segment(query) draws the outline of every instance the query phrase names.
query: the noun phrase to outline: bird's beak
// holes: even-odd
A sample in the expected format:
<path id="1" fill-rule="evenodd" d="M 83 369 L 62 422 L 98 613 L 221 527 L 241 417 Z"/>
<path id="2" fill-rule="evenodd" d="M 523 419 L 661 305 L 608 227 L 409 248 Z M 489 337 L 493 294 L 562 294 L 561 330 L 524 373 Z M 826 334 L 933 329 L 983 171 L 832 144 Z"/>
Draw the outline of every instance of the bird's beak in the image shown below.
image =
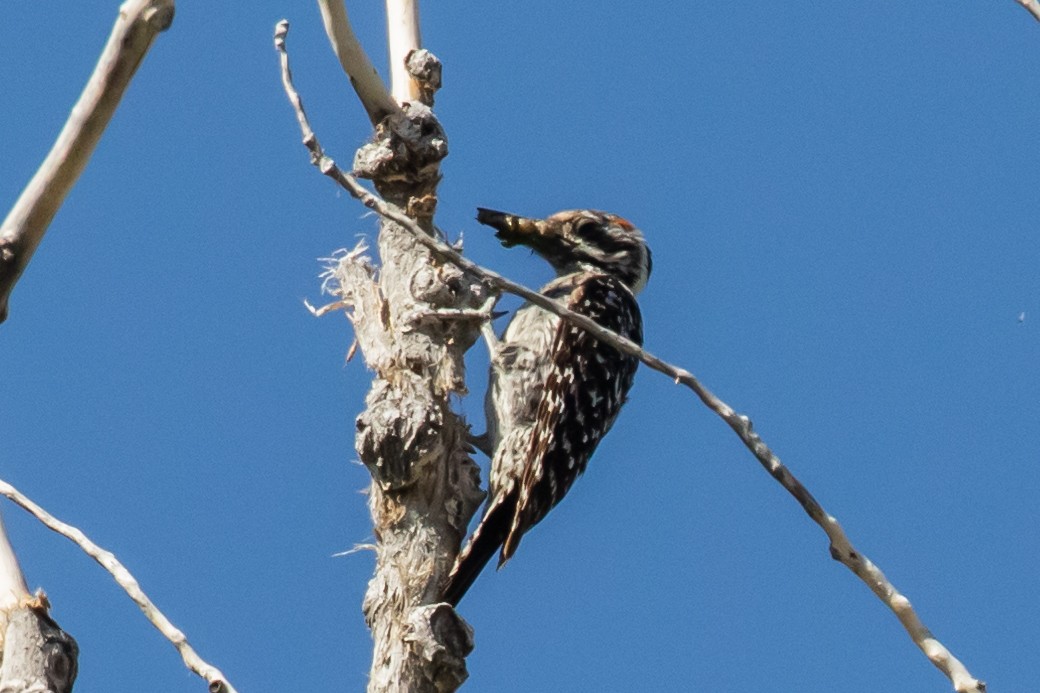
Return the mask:
<path id="1" fill-rule="evenodd" d="M 508 213 L 482 208 L 478 208 L 476 218 L 478 222 L 496 229 L 496 237 L 500 239 L 505 247 L 510 247 L 520 244 L 536 247 L 539 239 L 544 235 L 545 227 L 545 221 L 523 217 Z"/>

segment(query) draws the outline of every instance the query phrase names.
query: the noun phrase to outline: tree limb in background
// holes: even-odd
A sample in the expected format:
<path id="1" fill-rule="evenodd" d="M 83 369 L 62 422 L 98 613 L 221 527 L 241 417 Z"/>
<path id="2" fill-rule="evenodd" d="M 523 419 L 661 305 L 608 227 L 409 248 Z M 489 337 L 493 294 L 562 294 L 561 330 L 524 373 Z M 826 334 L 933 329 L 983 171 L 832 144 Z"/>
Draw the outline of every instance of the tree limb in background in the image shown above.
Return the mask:
<path id="1" fill-rule="evenodd" d="M 128 0 L 120 8 L 119 15 L 95 69 L 55 143 L 42 164 L 0 226 L 0 323 L 7 318 L 9 295 L 43 237 L 51 221 L 87 163 L 133 76 L 157 34 L 170 26 L 174 13 L 174 0 Z"/>
<path id="2" fill-rule="evenodd" d="M 393 99 L 355 36 L 346 13 L 345 0 L 317 0 L 327 35 L 331 45 L 369 117 L 372 124 L 377 125 L 390 114 L 400 114 L 401 109 L 398 103 Z"/>
<path id="3" fill-rule="evenodd" d="M 1040 22 L 1040 2 L 1037 0 L 1016 0 L 1016 2 L 1029 12 L 1036 19 Z"/>
<path id="4" fill-rule="evenodd" d="M 187 668 L 207 681 L 211 693 L 237 693 L 220 671 L 200 658 L 188 642 L 184 633 L 176 628 L 145 594 L 136 580 L 113 554 L 95 544 L 80 530 L 57 519 L 7 482 L 0 480 L 0 493 L 27 511 L 48 528 L 73 542 L 111 574 L 117 583 L 139 607 L 148 619 L 163 636 L 171 642 L 180 653 Z"/>
<path id="5" fill-rule="evenodd" d="M 363 412 L 357 417 L 356 452 L 372 476 L 369 503 L 376 539 L 376 569 L 362 605 L 374 642 L 368 691 L 418 693 L 455 690 L 466 678 L 465 658 L 472 649 L 472 631 L 448 605 L 436 603 L 470 519 L 482 499 L 476 466 L 468 455 L 468 426 L 452 408 L 452 395 L 465 392 L 464 355 L 479 333 L 475 321 L 413 322 L 410 315 L 441 309 L 472 308 L 488 301 L 487 287 L 417 242 L 411 232 L 387 219 L 380 219 L 378 272 L 361 248 L 347 256 L 344 271 L 326 283 L 351 307 L 357 345 L 374 376 Z M 339 1 L 320 0 L 330 39 L 375 125 L 375 136 L 355 154 L 354 170 L 373 181 L 382 196 L 406 211 L 410 222 L 432 234 L 440 162 L 447 154 L 446 135 L 425 100 L 408 100 L 380 119 L 371 102 L 382 98 L 383 84 L 377 80 L 367 86 L 354 76 L 372 74 L 371 64 L 357 45 Z M 407 63 L 407 75 L 431 90 L 439 79 L 439 62 L 419 47 L 417 30 L 395 38 L 395 61 L 425 53 L 425 59 Z M 309 130 L 298 93 L 293 89 L 284 40 L 289 26 L 284 20 L 276 26 L 275 45 L 280 57 L 283 82 L 304 132 Z M 399 27 L 404 19 L 391 13 L 405 10 L 407 3 L 388 5 L 388 27 Z M 350 37 L 350 50 L 343 50 L 342 37 Z M 417 17 L 413 0 L 408 16 Z"/>
<path id="6" fill-rule="evenodd" d="M 448 245 L 431 236 L 405 214 L 365 188 L 355 177 L 342 171 L 324 152 L 308 122 L 288 73 L 283 70 L 284 82 L 290 100 L 294 105 L 305 145 L 311 153 L 312 161 L 322 173 L 336 181 L 344 190 L 380 215 L 409 230 L 421 244 L 497 289 L 514 294 L 551 312 L 593 334 L 596 338 L 640 359 L 643 363 L 691 389 L 706 405 L 729 425 L 762 465 L 799 503 L 812 520 L 822 528 L 830 540 L 830 555 L 848 567 L 895 613 L 914 642 L 937 668 L 951 680 L 957 693 L 985 693 L 985 684 L 975 678 L 922 623 L 907 598 L 896 589 L 877 566 L 853 546 L 836 519 L 828 513 L 753 430 L 752 422 L 747 416 L 739 414 L 713 394 L 688 371 L 665 362 L 624 337 L 602 327 L 589 318 L 569 310 L 560 303 L 510 280 L 467 259 Z"/>

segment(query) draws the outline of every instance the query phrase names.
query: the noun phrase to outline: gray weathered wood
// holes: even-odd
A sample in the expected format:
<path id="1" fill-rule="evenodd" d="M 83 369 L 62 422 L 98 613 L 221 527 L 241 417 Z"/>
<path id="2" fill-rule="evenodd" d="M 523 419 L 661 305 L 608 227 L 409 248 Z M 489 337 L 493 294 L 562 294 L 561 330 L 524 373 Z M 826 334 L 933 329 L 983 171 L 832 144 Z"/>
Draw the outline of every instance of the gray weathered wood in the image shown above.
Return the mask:
<path id="1" fill-rule="evenodd" d="M 61 629 L 48 615 L 44 606 L 23 605 L 10 612 L 3 642 L 3 654 L 0 669 L 0 693 L 67 693 L 71 691 L 77 674 L 78 648 L 75 640 Z"/>
<path id="2" fill-rule="evenodd" d="M 429 320 L 418 317 L 443 308 L 477 308 L 489 297 L 486 287 L 415 240 L 414 234 L 383 218 L 378 243 L 381 264 L 378 272 L 359 266 L 360 256 L 347 264 L 339 278 L 341 287 L 356 300 L 353 316 L 359 345 L 375 377 L 357 424 L 356 451 L 374 478 L 369 500 L 377 539 L 377 564 L 364 601 L 364 611 L 375 641 L 369 691 L 403 692 L 452 691 L 466 679 L 465 657 L 472 648 L 472 631 L 447 605 L 434 605 L 470 518 L 482 498 L 476 468 L 467 452 L 468 426 L 451 408 L 450 396 L 465 393 L 463 354 L 477 336 L 477 323 L 463 320 Z M 431 234 L 440 159 L 448 152 L 443 132 L 428 106 L 414 102 L 405 105 L 402 118 L 389 117 L 378 128 L 375 140 L 358 150 L 354 166 L 359 175 L 370 178 L 385 199 L 406 210 Z"/>

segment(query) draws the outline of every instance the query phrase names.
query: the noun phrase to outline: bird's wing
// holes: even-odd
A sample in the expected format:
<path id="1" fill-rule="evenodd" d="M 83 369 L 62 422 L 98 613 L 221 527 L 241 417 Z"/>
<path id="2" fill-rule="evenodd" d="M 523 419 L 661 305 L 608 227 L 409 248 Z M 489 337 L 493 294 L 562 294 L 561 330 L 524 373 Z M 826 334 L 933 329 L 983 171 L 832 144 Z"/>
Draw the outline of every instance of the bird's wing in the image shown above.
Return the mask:
<path id="1" fill-rule="evenodd" d="M 634 378 L 639 360 L 622 353 L 564 320 L 560 320 L 551 349 L 552 365 L 541 396 L 512 524 L 501 549 L 500 566 L 513 555 L 524 533 L 543 518 L 565 495 L 577 477 L 584 471 L 594 449 L 613 424 Z M 632 293 L 617 279 L 603 275 L 595 275 L 577 286 L 567 297 L 567 307 L 591 318 L 601 325 L 641 344 L 642 333 L 639 307 Z"/>

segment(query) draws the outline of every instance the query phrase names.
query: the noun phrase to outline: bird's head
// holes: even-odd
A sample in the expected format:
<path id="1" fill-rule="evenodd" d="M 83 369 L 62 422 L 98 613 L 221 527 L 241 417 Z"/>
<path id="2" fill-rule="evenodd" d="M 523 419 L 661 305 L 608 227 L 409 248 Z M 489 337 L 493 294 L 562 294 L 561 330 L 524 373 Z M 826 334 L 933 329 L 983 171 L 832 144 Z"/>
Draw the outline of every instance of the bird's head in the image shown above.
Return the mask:
<path id="1" fill-rule="evenodd" d="M 615 276 L 636 295 L 645 285 L 652 270 L 651 253 L 641 232 L 628 221 L 616 215 L 594 210 L 569 210 L 559 212 L 545 219 L 533 219 L 478 207 L 477 221 L 496 229 L 496 235 L 507 248 L 520 244 L 528 246 L 547 260 L 562 275 L 580 271 L 594 271 Z"/>

